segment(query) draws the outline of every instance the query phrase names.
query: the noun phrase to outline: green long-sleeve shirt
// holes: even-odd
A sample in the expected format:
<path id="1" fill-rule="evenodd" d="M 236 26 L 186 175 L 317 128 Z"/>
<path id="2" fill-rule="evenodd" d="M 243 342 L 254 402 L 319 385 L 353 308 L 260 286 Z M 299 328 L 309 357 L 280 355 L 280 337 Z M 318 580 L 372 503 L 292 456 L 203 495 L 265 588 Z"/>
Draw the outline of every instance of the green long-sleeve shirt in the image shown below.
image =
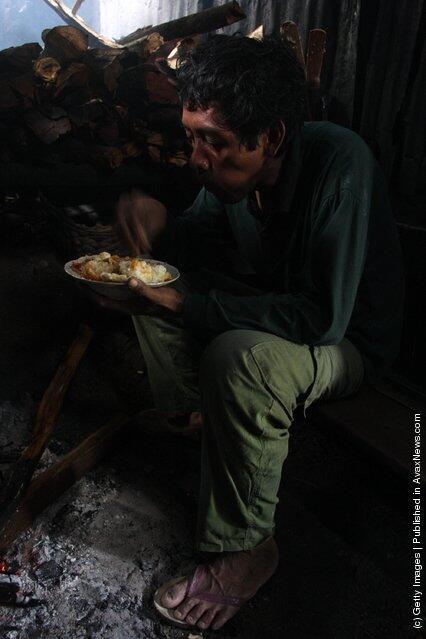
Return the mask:
<path id="1" fill-rule="evenodd" d="M 205 294 L 189 294 L 183 302 L 183 322 L 189 329 L 217 334 L 232 329 L 255 329 L 269 332 L 295 342 L 313 345 L 338 344 L 345 336 L 357 346 L 364 358 L 368 379 L 374 379 L 392 362 L 398 352 L 401 328 L 403 281 L 399 241 L 382 174 L 366 144 L 353 132 L 328 122 L 306 123 L 287 149 L 278 182 L 280 206 L 264 220 L 251 198 L 232 204 L 224 204 L 203 188 L 191 208 L 176 218 L 169 216 L 167 228 L 156 247 L 157 255 L 184 270 L 209 267 L 249 281 L 262 292 L 256 295 L 238 296 L 214 289 Z"/>

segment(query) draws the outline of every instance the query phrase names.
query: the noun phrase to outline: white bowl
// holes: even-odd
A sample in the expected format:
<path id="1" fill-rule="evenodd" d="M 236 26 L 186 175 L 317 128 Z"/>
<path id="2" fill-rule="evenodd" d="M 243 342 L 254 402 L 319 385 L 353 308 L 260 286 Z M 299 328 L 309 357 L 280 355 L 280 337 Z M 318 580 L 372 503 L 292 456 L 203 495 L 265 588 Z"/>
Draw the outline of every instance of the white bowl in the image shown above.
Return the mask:
<path id="1" fill-rule="evenodd" d="M 84 256 L 77 259 L 68 261 L 64 266 L 65 272 L 73 278 L 86 285 L 96 293 L 108 298 L 118 300 L 126 300 L 134 298 L 135 294 L 129 289 L 126 282 L 106 282 L 91 280 L 85 278 L 72 268 L 73 264 L 85 261 L 96 256 Z M 164 262 L 143 257 L 145 262 L 155 265 L 163 265 L 167 270 L 171 274 L 172 278 L 166 281 L 154 284 L 145 284 L 154 288 L 168 285 L 176 281 L 180 276 L 178 269 Z"/>

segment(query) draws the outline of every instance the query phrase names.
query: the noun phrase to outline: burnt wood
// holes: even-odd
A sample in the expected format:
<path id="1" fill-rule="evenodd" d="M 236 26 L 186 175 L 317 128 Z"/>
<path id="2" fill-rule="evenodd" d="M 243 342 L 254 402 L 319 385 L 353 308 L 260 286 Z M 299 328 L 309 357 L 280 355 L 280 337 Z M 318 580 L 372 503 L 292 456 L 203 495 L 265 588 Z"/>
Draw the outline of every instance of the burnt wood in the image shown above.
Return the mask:
<path id="1" fill-rule="evenodd" d="M 81 325 L 76 337 L 56 372 L 49 386 L 44 394 L 37 411 L 35 426 L 31 440 L 12 471 L 11 475 L 2 493 L 0 501 L 0 532 L 4 529 L 11 516 L 16 509 L 30 482 L 33 474 L 50 438 L 59 414 L 65 394 L 77 368 L 93 336 L 93 331 L 86 325 Z"/>
<path id="2" fill-rule="evenodd" d="M 118 442 L 130 420 L 131 416 L 123 414 L 117 414 L 112 420 L 89 436 L 59 462 L 41 473 L 32 481 L 18 507 L 7 519 L 3 526 L 0 536 L 0 554 L 5 553 L 16 538 L 30 526 L 41 512 L 53 503 L 80 478 L 95 467 Z"/>

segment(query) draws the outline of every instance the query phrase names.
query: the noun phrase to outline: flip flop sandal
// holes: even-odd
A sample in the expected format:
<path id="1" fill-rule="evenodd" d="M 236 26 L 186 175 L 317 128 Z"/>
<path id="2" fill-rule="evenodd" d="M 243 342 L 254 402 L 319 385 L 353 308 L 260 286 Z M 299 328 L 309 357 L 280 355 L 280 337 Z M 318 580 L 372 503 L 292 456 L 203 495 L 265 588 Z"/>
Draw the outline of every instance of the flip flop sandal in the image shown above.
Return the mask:
<path id="1" fill-rule="evenodd" d="M 222 595 L 207 592 L 199 591 L 198 588 L 203 576 L 204 577 L 208 569 L 203 565 L 199 565 L 195 570 L 193 576 L 186 589 L 185 598 L 190 597 L 196 598 L 202 601 L 236 607 L 240 607 L 246 601 L 237 597 L 229 597 Z M 160 615 L 174 625 L 178 626 L 185 629 L 193 629 L 194 625 L 187 624 L 185 621 L 180 621 L 173 616 L 174 608 L 166 608 L 161 603 L 162 597 L 166 590 L 178 583 L 186 579 L 186 577 L 178 577 L 166 583 L 157 590 L 154 595 L 154 604 Z"/>

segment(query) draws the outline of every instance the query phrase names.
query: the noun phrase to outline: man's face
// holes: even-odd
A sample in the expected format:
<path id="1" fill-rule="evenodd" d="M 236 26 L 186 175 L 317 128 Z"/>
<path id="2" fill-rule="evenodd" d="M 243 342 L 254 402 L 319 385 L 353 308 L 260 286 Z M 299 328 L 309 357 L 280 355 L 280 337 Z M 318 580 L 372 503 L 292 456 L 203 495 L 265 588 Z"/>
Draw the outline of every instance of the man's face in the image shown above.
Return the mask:
<path id="1" fill-rule="evenodd" d="M 220 127 L 214 119 L 215 111 L 213 107 L 206 110 L 190 111 L 183 107 L 182 123 L 192 147 L 192 154 L 190 160 L 190 165 L 195 171 L 200 182 L 223 202 L 229 203 L 238 202 L 249 194 L 259 183 L 263 176 L 266 160 L 264 150 L 264 139 L 260 135 L 259 144 L 252 152 L 242 145 L 234 132 Z"/>

